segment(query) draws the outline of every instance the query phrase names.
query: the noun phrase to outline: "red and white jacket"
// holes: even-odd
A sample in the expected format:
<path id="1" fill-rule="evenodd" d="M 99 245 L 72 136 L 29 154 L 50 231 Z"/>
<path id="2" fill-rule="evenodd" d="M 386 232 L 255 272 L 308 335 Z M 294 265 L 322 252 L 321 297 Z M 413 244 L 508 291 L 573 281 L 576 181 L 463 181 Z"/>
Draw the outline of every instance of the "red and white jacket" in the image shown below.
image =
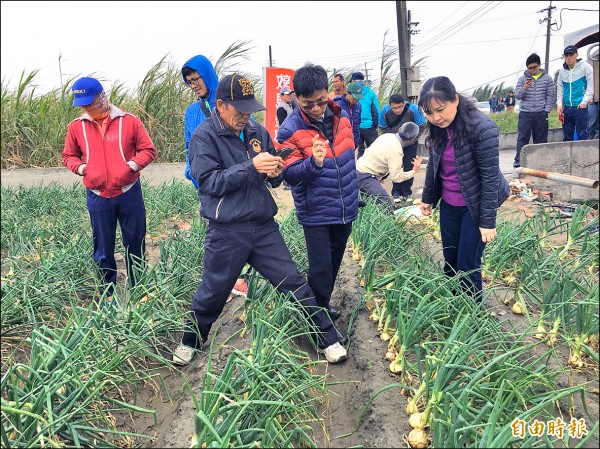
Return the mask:
<path id="1" fill-rule="evenodd" d="M 82 164 L 86 164 L 83 179 L 83 184 L 97 195 L 108 198 L 115 197 L 126 192 L 136 182 L 140 175 L 140 171 L 154 160 L 156 153 L 153 143 L 141 120 L 136 116 L 111 105 L 111 109 L 106 121 L 104 134 L 97 122 L 93 121 L 86 112 L 69 124 L 64 149 L 62 153 L 64 165 L 75 174 L 81 175 L 78 170 Z M 127 161 L 133 161 L 137 169 L 131 167 Z"/>

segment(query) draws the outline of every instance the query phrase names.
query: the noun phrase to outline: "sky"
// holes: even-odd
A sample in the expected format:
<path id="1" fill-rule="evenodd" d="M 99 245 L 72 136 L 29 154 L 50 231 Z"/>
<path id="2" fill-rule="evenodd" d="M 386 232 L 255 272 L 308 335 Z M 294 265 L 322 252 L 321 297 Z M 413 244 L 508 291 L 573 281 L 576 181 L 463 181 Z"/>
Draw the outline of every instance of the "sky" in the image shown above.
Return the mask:
<path id="1" fill-rule="evenodd" d="M 297 69 L 307 61 L 346 72 L 355 67 L 365 68 L 370 78 L 378 79 L 384 43 L 397 47 L 398 37 L 395 1 L 343 2 L 334 1 L 304 2 L 293 1 L 275 2 L 224 2 L 191 1 L 109 2 L 85 1 L 69 2 L 1 1 L 1 84 L 14 90 L 22 73 L 40 70 L 34 79 L 38 92 L 45 92 L 61 86 L 61 80 L 93 75 L 102 79 L 105 87 L 118 80 L 131 90 L 138 85 L 151 68 L 163 58 L 178 67 L 194 55 L 203 54 L 213 62 L 235 41 L 249 41 L 249 60 L 240 62 L 240 70 L 259 76 L 269 63 L 269 45 L 274 66 Z M 420 76 L 423 81 L 434 76 L 447 75 L 460 91 L 470 93 L 479 86 L 504 84 L 514 86 L 525 68 L 525 60 L 530 53 L 537 52 L 544 65 L 546 40 L 545 8 L 553 4 L 550 55 L 550 74 L 560 67 L 565 34 L 598 23 L 598 1 L 446 1 L 406 1 L 413 26 L 411 63 L 422 58 Z M 399 63 L 396 57 L 395 70 L 399 74 Z"/>

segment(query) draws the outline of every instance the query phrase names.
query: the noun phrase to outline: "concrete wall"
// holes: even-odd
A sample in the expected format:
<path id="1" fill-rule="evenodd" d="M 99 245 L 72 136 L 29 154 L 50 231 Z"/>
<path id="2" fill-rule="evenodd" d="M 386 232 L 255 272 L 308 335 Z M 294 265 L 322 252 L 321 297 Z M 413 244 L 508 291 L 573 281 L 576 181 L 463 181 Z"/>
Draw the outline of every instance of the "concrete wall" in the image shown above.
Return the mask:
<path id="1" fill-rule="evenodd" d="M 544 144 L 533 144 L 525 145 L 521 151 L 521 166 L 528 168 L 591 179 L 595 181 L 599 180 L 599 140 L 586 140 L 588 141 L 556 142 Z M 521 177 L 530 179 L 538 189 L 551 191 L 556 199 L 565 201 L 578 200 L 599 200 L 599 190 L 552 180 L 525 175 Z"/>
<path id="2" fill-rule="evenodd" d="M 501 150 L 510 149 L 514 149 L 516 152 L 516 146 L 518 134 L 516 131 L 512 133 L 500 133 L 499 138 L 499 149 Z M 556 128 L 554 129 L 549 129 L 547 142 L 563 142 L 563 133 L 562 128 Z"/>

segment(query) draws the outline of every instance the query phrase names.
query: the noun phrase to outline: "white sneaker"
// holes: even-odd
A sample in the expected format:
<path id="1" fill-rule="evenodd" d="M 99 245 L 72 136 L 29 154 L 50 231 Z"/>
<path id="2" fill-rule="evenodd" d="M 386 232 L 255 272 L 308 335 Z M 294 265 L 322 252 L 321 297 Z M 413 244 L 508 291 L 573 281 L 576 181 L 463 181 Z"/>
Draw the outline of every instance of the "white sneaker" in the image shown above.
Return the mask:
<path id="1" fill-rule="evenodd" d="M 408 203 L 412 203 L 414 200 L 412 196 L 410 195 L 409 195 L 405 197 L 405 201 Z"/>
<path id="2" fill-rule="evenodd" d="M 195 354 L 194 348 L 188 346 L 183 344 L 179 344 L 175 351 L 173 355 L 173 363 L 179 365 L 183 366 L 189 364 L 193 358 Z"/>
<path id="3" fill-rule="evenodd" d="M 337 342 L 335 344 L 331 345 L 321 351 L 325 356 L 325 357 L 328 362 L 333 364 L 342 362 L 347 359 L 347 352 L 344 346 Z"/>
<path id="4" fill-rule="evenodd" d="M 399 203 L 403 201 L 404 199 L 404 197 L 402 196 L 394 196 L 394 203 Z"/>

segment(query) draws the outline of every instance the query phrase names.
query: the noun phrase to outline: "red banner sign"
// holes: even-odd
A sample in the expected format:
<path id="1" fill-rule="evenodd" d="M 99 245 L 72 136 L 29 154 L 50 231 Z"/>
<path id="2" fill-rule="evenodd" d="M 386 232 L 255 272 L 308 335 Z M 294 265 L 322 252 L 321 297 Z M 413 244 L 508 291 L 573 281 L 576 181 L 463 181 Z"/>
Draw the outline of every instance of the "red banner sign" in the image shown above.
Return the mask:
<path id="1" fill-rule="evenodd" d="M 293 90 L 292 80 L 295 70 L 291 69 L 272 67 L 263 67 L 264 105 L 266 107 L 264 123 L 265 128 L 268 130 L 271 137 L 275 141 L 278 128 L 278 124 L 276 116 L 277 106 L 280 91 L 283 86 L 288 86 Z"/>

